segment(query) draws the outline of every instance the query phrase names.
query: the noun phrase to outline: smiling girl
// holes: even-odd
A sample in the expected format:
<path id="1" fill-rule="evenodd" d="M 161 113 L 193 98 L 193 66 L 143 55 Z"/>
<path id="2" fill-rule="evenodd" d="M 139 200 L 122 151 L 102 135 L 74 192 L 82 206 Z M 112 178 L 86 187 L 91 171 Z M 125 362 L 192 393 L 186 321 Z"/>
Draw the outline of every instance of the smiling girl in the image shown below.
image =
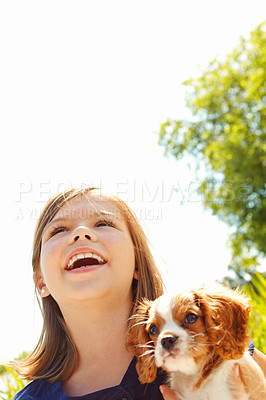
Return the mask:
<path id="1" fill-rule="evenodd" d="M 142 229 L 132 212 L 122 200 L 112 195 L 105 194 L 99 189 L 72 189 L 55 195 L 46 205 L 37 223 L 34 240 L 32 262 L 36 289 L 41 298 L 44 323 L 40 339 L 34 351 L 24 360 L 16 364 L 16 368 L 23 377 L 33 381 L 16 395 L 15 399 L 57 400 L 78 399 L 163 399 L 158 388 L 163 378 L 159 375 L 157 381 L 148 385 L 139 385 L 134 362 L 124 343 L 130 326 L 129 317 L 134 313 L 137 302 L 144 297 L 154 299 L 162 294 L 162 281 L 158 270 L 155 265 Z"/>

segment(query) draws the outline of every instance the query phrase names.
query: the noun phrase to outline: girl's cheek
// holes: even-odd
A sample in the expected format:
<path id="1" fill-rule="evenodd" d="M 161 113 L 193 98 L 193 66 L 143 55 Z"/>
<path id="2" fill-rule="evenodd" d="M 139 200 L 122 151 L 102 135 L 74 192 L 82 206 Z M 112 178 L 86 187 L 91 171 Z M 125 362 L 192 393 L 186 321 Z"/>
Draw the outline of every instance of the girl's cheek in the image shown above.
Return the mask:
<path id="1" fill-rule="evenodd" d="M 52 244 L 47 242 L 47 243 L 44 244 L 41 250 L 41 254 L 40 259 L 41 270 L 43 270 L 47 268 L 47 266 L 51 265 L 56 258 L 56 254 L 57 252 L 56 247 L 57 249 L 56 243 L 54 243 Z"/>
<path id="2" fill-rule="evenodd" d="M 42 250 L 48 254 L 50 253 L 54 253 L 57 249 L 58 251 L 62 245 L 62 236 L 61 239 L 58 235 L 58 237 L 55 237 L 51 238 L 43 244 L 42 249 Z"/>

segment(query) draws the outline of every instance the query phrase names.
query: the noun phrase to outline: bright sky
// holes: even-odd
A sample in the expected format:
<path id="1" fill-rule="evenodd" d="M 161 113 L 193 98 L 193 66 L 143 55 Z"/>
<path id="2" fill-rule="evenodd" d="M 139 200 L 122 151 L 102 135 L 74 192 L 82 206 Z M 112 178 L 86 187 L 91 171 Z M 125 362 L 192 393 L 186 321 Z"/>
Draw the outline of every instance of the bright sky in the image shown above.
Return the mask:
<path id="1" fill-rule="evenodd" d="M 31 267 L 31 249 L 34 226 L 40 210 L 51 195 L 65 187 L 99 185 L 109 189 L 126 200 L 139 216 L 147 234 L 157 261 L 169 285 L 174 282 L 177 288 L 194 286 L 221 278 L 226 274 L 230 253 L 226 247 L 228 228 L 209 213 L 203 211 L 201 199 L 193 191 L 199 184 L 185 162 L 165 158 L 155 135 L 160 123 L 169 117 L 178 118 L 185 115 L 184 92 L 180 85 L 216 56 L 229 52 L 237 43 L 240 35 L 246 34 L 264 19 L 266 8 L 265 0 L 229 0 L 152 1 L 148 0 L 122 1 L 15 1 L 9 0 L 0 4 L 0 45 L 1 63 L 0 86 L 2 150 L 1 161 L 2 180 L 1 239 L 1 257 L 2 261 L 0 285 L 1 325 L 0 362 L 14 357 L 24 350 L 32 349 L 40 333 L 41 320 L 34 294 Z"/>

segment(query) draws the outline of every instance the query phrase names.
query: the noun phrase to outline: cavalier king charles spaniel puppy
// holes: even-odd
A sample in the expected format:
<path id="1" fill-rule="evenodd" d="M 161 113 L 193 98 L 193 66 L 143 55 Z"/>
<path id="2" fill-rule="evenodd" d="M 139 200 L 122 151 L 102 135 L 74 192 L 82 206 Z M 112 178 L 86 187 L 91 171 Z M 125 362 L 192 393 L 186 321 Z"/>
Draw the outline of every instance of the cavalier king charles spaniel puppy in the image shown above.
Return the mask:
<path id="1" fill-rule="evenodd" d="M 164 295 L 153 301 L 143 300 L 139 306 L 137 315 L 133 316 L 134 320 L 127 342 L 128 349 L 137 357 L 137 370 L 140 382 L 145 383 L 151 382 L 156 378 L 157 366 L 169 372 L 169 385 L 181 400 L 266 400 L 266 381 L 262 371 L 247 350 L 249 339 L 247 335 L 250 307 L 248 299 L 237 290 L 228 289 L 218 284 L 214 289 L 201 288 L 185 294 L 181 293 L 173 296 Z M 233 374 L 233 367 L 236 362 L 239 366 L 240 376 L 245 387 L 245 392 Z"/>

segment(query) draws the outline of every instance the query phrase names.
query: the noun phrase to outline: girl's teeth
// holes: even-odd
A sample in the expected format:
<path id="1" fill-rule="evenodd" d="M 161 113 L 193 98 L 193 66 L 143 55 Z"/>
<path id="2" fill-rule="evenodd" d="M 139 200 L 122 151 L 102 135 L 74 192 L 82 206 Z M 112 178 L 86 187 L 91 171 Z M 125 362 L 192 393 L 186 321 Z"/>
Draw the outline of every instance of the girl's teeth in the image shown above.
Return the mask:
<path id="1" fill-rule="evenodd" d="M 70 260 L 67 266 L 69 268 L 73 265 L 76 260 L 84 258 L 93 258 L 99 261 L 99 263 L 104 263 L 104 260 L 99 256 L 93 253 L 80 253 L 78 254 L 73 256 Z"/>

